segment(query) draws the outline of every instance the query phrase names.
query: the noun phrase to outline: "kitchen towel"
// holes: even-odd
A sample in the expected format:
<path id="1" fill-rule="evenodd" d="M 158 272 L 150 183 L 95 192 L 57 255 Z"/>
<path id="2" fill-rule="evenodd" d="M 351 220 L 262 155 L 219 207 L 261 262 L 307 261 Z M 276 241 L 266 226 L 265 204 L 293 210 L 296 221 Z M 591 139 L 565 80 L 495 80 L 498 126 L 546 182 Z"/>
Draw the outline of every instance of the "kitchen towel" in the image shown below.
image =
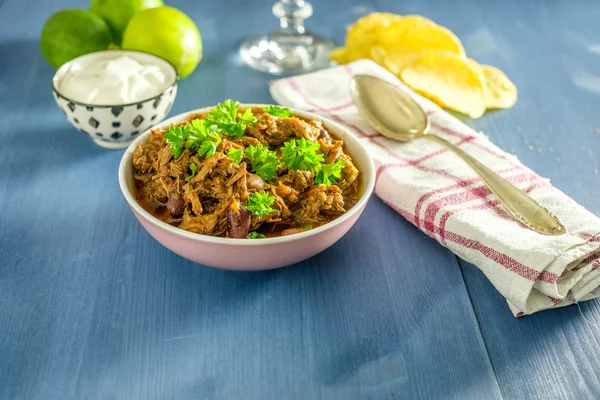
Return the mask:
<path id="1" fill-rule="evenodd" d="M 349 64 L 270 82 L 272 97 L 281 105 L 310 111 L 343 124 L 360 139 L 373 157 L 377 169 L 375 194 L 391 207 L 431 237 L 463 259 L 477 266 L 507 300 L 514 315 L 518 317 L 546 309 L 564 306 L 600 296 L 600 219 L 525 166 L 515 156 L 506 153 L 489 141 L 485 135 L 475 131 L 433 103 L 410 90 L 391 73 L 370 60 L 360 60 Z M 444 147 L 428 140 L 416 140 L 409 143 L 396 142 L 380 135 L 370 127 L 352 102 L 349 91 L 349 85 L 352 74 L 373 75 L 398 85 L 418 102 L 430 118 L 431 132 L 452 142 L 501 175 L 550 210 L 566 226 L 567 234 L 559 236 L 546 236 L 527 229 L 506 212 L 500 203 L 467 164 Z"/>

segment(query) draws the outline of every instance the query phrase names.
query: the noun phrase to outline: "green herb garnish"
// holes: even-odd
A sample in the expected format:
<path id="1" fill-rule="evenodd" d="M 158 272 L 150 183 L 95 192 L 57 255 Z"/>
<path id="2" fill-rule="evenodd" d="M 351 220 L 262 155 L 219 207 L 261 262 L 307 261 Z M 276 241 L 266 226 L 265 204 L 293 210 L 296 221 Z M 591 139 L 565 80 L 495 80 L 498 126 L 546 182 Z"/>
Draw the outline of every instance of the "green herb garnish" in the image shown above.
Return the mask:
<path id="1" fill-rule="evenodd" d="M 252 166 L 252 172 L 257 174 L 266 181 L 271 179 L 277 175 L 277 167 L 279 163 L 276 152 L 269 150 L 265 145 L 260 144 L 256 146 L 251 145 L 246 148 L 246 154 Z"/>
<path id="2" fill-rule="evenodd" d="M 269 105 L 265 107 L 264 106 L 264 111 L 273 116 L 280 118 L 284 118 L 291 117 L 292 113 L 290 109 L 288 108 L 284 108 L 274 105 Z"/>
<path id="3" fill-rule="evenodd" d="M 195 164 L 193 163 L 190 164 L 190 169 L 192 172 L 192 174 L 185 178 L 185 180 L 186 182 L 190 180 L 195 176 L 197 172 L 197 168 Z"/>
<path id="4" fill-rule="evenodd" d="M 246 108 L 242 115 L 237 114 L 241 103 L 228 99 L 221 104 L 220 102 L 206 117 L 207 125 L 211 126 L 215 125 L 218 131 L 223 132 L 230 136 L 243 136 L 246 127 L 255 123 L 256 119 L 250 108 Z"/>
<path id="5" fill-rule="evenodd" d="M 302 230 L 305 231 L 312 229 L 312 225 L 310 224 L 302 224 L 301 227 Z"/>
<path id="6" fill-rule="evenodd" d="M 253 214 L 260 218 L 277 211 L 270 206 L 274 203 L 274 197 L 263 190 L 264 191 L 256 192 L 248 198 L 248 203 L 243 206 Z"/>
<path id="7" fill-rule="evenodd" d="M 284 165 L 290 169 L 310 171 L 313 172 L 317 171 L 324 160 L 324 155 L 316 151 L 320 149 L 319 143 L 310 141 L 304 138 L 298 139 L 300 140 L 293 139 L 285 143 L 281 150 L 282 156 L 281 160 Z"/>
<path id="8" fill-rule="evenodd" d="M 266 236 L 255 231 L 253 231 L 249 233 L 247 237 L 249 239 L 255 239 L 266 238 Z"/>
<path id="9" fill-rule="evenodd" d="M 341 171 L 345 164 L 344 160 L 340 158 L 335 163 L 331 164 L 322 164 L 317 172 L 315 179 L 315 183 L 318 184 L 332 185 L 336 179 L 341 177 Z"/>
<path id="10" fill-rule="evenodd" d="M 186 148 L 196 151 L 199 157 L 206 155 L 206 157 L 210 157 L 215 154 L 217 146 L 220 144 L 222 139 L 212 126 L 207 125 L 206 120 L 200 119 L 193 119 L 190 124 L 185 126 L 187 128 L 188 138 L 186 144 Z"/>
<path id="11" fill-rule="evenodd" d="M 244 123 L 248 124 L 249 125 L 253 125 L 256 121 L 257 119 L 252 112 L 251 108 L 246 108 L 241 116 L 238 116 L 238 119 Z"/>
<path id="12" fill-rule="evenodd" d="M 227 153 L 230 159 L 236 164 L 240 164 L 244 154 L 243 150 L 232 147 L 231 147 Z"/>
<path id="13" fill-rule="evenodd" d="M 183 146 L 186 139 L 188 135 L 187 130 L 184 126 L 170 126 L 164 136 L 167 142 L 171 148 L 173 157 L 176 159 L 180 157 L 183 151 Z"/>
<path id="14" fill-rule="evenodd" d="M 170 146 L 175 159 L 179 158 L 183 152 L 184 144 L 186 148 L 192 151 L 197 151 L 198 156 L 201 157 L 205 155 L 209 157 L 215 154 L 217 147 L 221 141 L 221 138 L 211 126 L 208 126 L 205 120 L 195 119 L 186 125 L 174 126 L 169 127 L 168 131 L 164 135 L 167 142 Z"/>

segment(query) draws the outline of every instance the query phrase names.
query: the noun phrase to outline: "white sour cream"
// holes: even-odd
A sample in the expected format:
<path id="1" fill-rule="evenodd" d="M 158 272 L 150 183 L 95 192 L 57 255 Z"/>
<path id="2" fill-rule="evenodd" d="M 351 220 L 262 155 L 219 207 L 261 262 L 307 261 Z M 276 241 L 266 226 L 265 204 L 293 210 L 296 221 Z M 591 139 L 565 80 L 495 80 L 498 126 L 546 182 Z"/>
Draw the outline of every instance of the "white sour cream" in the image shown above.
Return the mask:
<path id="1" fill-rule="evenodd" d="M 85 64 L 73 62 L 60 80 L 58 87 L 58 91 L 67 98 L 79 102 L 94 105 L 115 105 L 133 103 L 151 98 L 158 95 L 173 82 L 167 81 L 167 73 L 157 65 L 142 63 L 126 55 L 122 55 Z"/>

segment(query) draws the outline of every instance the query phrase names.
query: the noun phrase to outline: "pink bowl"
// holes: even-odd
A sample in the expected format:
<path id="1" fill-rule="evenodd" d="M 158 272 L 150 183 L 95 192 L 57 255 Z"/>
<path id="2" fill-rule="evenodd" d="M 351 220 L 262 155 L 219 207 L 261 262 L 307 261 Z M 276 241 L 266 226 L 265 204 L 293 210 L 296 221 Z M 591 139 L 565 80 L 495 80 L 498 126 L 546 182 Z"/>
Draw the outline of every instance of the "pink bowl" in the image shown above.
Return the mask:
<path id="1" fill-rule="evenodd" d="M 355 206 L 334 221 L 309 231 L 282 237 L 250 240 L 213 237 L 189 232 L 172 226 L 159 220 L 143 209 L 135 200 L 132 193 L 132 156 L 136 147 L 147 140 L 150 130 L 146 131 L 129 146 L 123 155 L 119 168 L 119 184 L 124 196 L 137 219 L 153 238 L 170 250 L 187 259 L 208 266 L 225 269 L 246 271 L 271 269 L 286 266 L 302 261 L 323 251 L 340 239 L 354 224 L 362 213 L 372 193 L 375 181 L 375 170 L 373 162 L 367 151 L 356 137 L 350 133 L 348 129 L 337 123 L 317 115 L 299 110 L 291 109 L 296 115 L 322 120 L 332 134 L 343 140 L 363 175 L 364 189 L 362 196 Z M 206 111 L 209 107 L 184 113 L 164 121 L 154 128 L 165 128 L 171 124 L 183 121 L 191 114 Z M 259 104 L 251 104 L 245 106 L 256 107 L 265 107 Z"/>

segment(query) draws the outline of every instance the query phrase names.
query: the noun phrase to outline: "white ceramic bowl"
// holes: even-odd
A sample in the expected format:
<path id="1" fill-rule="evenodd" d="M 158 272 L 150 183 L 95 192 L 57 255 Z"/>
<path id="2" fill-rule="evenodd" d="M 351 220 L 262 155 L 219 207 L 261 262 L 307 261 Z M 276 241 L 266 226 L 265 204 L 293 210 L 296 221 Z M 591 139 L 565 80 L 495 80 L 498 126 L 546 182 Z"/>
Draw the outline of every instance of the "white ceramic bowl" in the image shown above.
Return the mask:
<path id="1" fill-rule="evenodd" d="M 53 94 L 57 104 L 71 124 L 77 129 L 90 137 L 97 145 L 107 148 L 123 148 L 127 146 L 141 133 L 163 120 L 170 110 L 176 97 L 178 76 L 174 67 L 163 59 L 153 55 L 136 51 L 114 50 L 107 50 L 87 54 L 76 58 L 62 65 L 55 73 L 52 82 Z M 75 62 L 85 65 L 103 60 L 114 55 L 126 55 L 139 62 L 157 65 L 167 74 L 166 81 L 170 82 L 160 94 L 134 103 L 96 105 L 88 104 L 70 99 L 61 94 L 59 88 L 59 82 L 70 67 Z"/>
<path id="2" fill-rule="evenodd" d="M 161 221 L 146 211 L 137 203 L 132 192 L 133 181 L 132 174 L 132 156 L 136 147 L 147 140 L 150 130 L 144 133 L 134 141 L 124 153 L 119 168 L 119 182 L 123 195 L 139 222 L 157 241 L 172 251 L 194 262 L 213 267 L 236 270 L 263 270 L 286 266 L 302 261 L 328 248 L 342 237 L 353 225 L 362 213 L 374 188 L 375 178 L 375 168 L 372 160 L 367 151 L 356 137 L 350 133 L 348 129 L 335 122 L 308 112 L 292 109 L 295 115 L 322 120 L 331 133 L 345 142 L 347 148 L 363 175 L 363 193 L 357 204 L 340 217 L 320 227 L 304 232 L 283 237 L 260 239 L 236 239 L 216 237 L 198 234 L 183 230 Z M 164 128 L 173 123 L 178 123 L 188 118 L 191 113 L 198 113 L 210 109 L 205 108 L 178 115 L 165 121 L 155 128 Z M 264 105 L 252 104 L 244 106 L 251 107 L 264 107 Z"/>

